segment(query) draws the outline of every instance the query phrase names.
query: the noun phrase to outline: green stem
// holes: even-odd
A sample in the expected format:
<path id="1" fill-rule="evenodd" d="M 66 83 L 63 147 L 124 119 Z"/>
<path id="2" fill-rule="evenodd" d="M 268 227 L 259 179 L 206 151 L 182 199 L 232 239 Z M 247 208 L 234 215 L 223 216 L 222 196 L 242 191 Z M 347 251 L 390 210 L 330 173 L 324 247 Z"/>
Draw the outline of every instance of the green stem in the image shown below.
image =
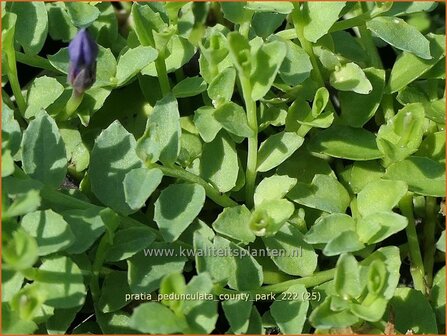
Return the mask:
<path id="1" fill-rule="evenodd" d="M 15 53 L 17 61 L 17 62 L 28 65 L 34 67 L 39 68 L 50 71 L 60 73 L 58 74 L 62 74 L 64 73 L 52 66 L 48 59 L 42 57 L 37 55 L 30 55 L 17 51 Z"/>
<path id="2" fill-rule="evenodd" d="M 62 111 L 59 117 L 60 120 L 67 120 L 72 117 L 82 102 L 83 101 L 84 93 L 80 93 L 73 89 L 72 94 L 66 105 L 65 110 Z"/>
<path id="3" fill-rule="evenodd" d="M 309 57 L 313 68 L 312 72 L 314 79 L 321 87 L 325 86 L 323 78 L 320 71 L 316 56 L 314 55 L 312 44 L 304 36 L 303 27 L 304 27 L 302 15 L 300 7 L 301 3 L 297 2 L 298 3 L 294 3 L 294 10 L 292 13 L 292 18 L 296 33 L 298 39 L 302 47 Z"/>
<path id="4" fill-rule="evenodd" d="M 238 204 L 226 195 L 221 193 L 211 185 L 204 180 L 198 176 L 187 171 L 181 168 L 175 166 L 171 167 L 164 166 L 159 164 L 150 164 L 149 163 L 150 167 L 155 167 L 161 170 L 163 174 L 172 177 L 181 179 L 189 182 L 196 183 L 202 186 L 205 190 L 207 196 L 217 204 L 223 207 L 230 207 L 238 205 Z"/>
<path id="5" fill-rule="evenodd" d="M 331 27 L 329 31 L 330 33 L 344 30 L 351 29 L 351 28 L 365 25 L 366 21 L 367 21 L 372 18 L 371 17 L 369 13 L 365 13 L 358 16 L 347 19 L 346 20 L 338 21 Z"/>
<path id="6" fill-rule="evenodd" d="M 248 138 L 248 149 L 246 173 L 246 183 L 245 187 L 246 199 L 247 206 L 253 206 L 254 200 L 254 194 L 257 171 L 258 136 L 258 128 L 256 106 L 256 102 L 251 98 L 252 89 L 250 81 L 246 76 L 240 76 L 241 87 L 246 108 L 248 123 L 249 127 L 254 131 L 252 136 Z"/>
<path id="7" fill-rule="evenodd" d="M 406 232 L 408 243 L 411 266 L 410 270 L 414 284 L 414 288 L 426 294 L 426 289 L 424 275 L 425 277 L 424 265 L 422 259 L 415 223 L 413 211 L 413 197 L 411 193 L 407 193 L 401 200 L 399 204 L 402 214 L 408 219 L 408 224 L 406 228 Z"/>
<path id="8" fill-rule="evenodd" d="M 372 66 L 376 68 L 383 69 L 383 65 L 377 48 L 370 32 L 367 28 L 365 22 L 359 26 L 359 32 L 365 48 L 366 50 L 366 54 L 370 56 L 370 61 Z M 388 94 L 384 94 L 381 104 L 381 106 L 383 113 L 384 121 L 387 121 L 395 115 L 394 107 L 393 96 Z M 361 7 L 363 12 L 365 13 L 360 16 L 370 17 L 369 11 L 366 3 L 361 3 Z"/>
<path id="9" fill-rule="evenodd" d="M 321 87 L 325 87 L 325 83 L 318 64 L 317 58 L 314 53 L 312 45 L 305 37 L 303 32 L 304 26 L 303 19 L 300 7 L 301 3 L 299 1 L 294 3 L 294 9 L 292 13 L 292 18 L 296 33 L 298 39 L 302 47 L 309 57 L 313 68 L 311 73 L 315 82 Z M 334 106 L 331 100 L 329 100 L 327 105 L 328 109 L 335 112 Z"/>
<path id="10" fill-rule="evenodd" d="M 424 267 L 425 269 L 427 286 L 430 288 L 432 285 L 433 278 L 433 274 L 434 258 L 436 250 L 435 241 L 436 217 L 436 209 L 437 207 L 436 198 L 432 197 L 426 197 L 426 212 L 424 230 Z"/>
<path id="11" fill-rule="evenodd" d="M 215 295 L 224 294 L 231 294 L 244 292 L 252 295 L 259 294 L 277 293 L 281 293 L 287 290 L 290 286 L 300 284 L 304 285 L 307 288 L 316 286 L 328 281 L 332 280 L 335 274 L 335 268 L 315 273 L 311 276 L 285 281 L 280 283 L 261 287 L 255 290 L 247 291 L 238 291 L 220 287 L 216 285 L 213 290 Z"/>
<path id="12" fill-rule="evenodd" d="M 15 51 L 12 49 L 6 48 L 7 71 L 7 74 L 10 85 L 16 101 L 17 105 L 22 116 L 24 116 L 26 108 L 26 103 L 22 93 L 20 85 L 18 79 Z"/>
<path id="13" fill-rule="evenodd" d="M 160 54 L 159 56 L 155 62 L 156 72 L 157 70 L 157 75 L 162 93 L 163 97 L 169 94 L 171 90 L 165 62 L 165 60 Z"/>
<path id="14" fill-rule="evenodd" d="M 97 248 L 94 261 L 92 267 L 92 275 L 90 285 L 91 293 L 95 307 L 99 301 L 100 293 L 99 278 L 102 267 L 106 257 L 106 252 L 110 246 L 108 234 L 104 234 L 101 239 Z"/>
<path id="15" fill-rule="evenodd" d="M 369 30 L 367 29 L 365 24 L 363 24 L 359 26 L 359 30 L 361 38 L 363 42 L 366 52 L 370 57 L 371 62 L 372 66 L 378 68 L 383 69 L 383 67 L 378 51 L 371 34 Z M 362 10 L 365 14 L 364 15 L 368 12 L 368 8 L 366 3 L 362 2 L 361 5 Z"/>

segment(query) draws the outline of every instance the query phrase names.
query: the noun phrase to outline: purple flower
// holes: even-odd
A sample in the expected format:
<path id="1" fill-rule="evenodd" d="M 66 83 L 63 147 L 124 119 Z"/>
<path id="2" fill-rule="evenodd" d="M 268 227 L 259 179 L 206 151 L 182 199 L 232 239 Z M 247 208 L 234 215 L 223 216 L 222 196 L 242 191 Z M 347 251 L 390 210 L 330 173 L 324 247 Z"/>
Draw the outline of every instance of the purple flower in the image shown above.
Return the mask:
<path id="1" fill-rule="evenodd" d="M 98 47 L 96 43 L 85 28 L 81 28 L 75 37 L 70 43 L 68 47 L 70 63 L 68 77 L 68 79 L 77 94 L 81 94 L 92 86 L 96 78 L 96 61 L 98 54 Z"/>

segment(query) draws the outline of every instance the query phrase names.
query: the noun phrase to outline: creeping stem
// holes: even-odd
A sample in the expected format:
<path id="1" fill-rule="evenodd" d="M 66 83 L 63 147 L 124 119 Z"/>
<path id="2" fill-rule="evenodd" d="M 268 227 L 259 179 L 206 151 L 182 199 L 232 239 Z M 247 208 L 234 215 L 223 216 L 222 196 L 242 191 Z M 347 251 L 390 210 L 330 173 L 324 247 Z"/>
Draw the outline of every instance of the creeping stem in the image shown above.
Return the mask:
<path id="1" fill-rule="evenodd" d="M 410 271 L 414 284 L 414 288 L 421 291 L 422 293 L 426 294 L 426 288 L 424 276 L 425 276 L 424 266 L 421 254 L 417 233 L 415 225 L 415 221 L 413 211 L 413 197 L 411 193 L 407 193 L 401 200 L 399 204 L 402 214 L 408 219 L 408 224 L 406 228 L 406 232 L 408 243 L 409 249 L 409 253 L 411 265 Z"/>
<path id="2" fill-rule="evenodd" d="M 245 188 L 246 194 L 246 201 L 249 206 L 253 206 L 253 201 L 257 168 L 258 135 L 258 128 L 256 110 L 256 102 L 252 99 L 251 95 L 252 89 L 250 81 L 246 76 L 240 76 L 242 90 L 245 103 L 246 107 L 248 123 L 249 127 L 254 131 L 252 136 L 248 138 L 248 150 L 246 174 L 246 184 Z"/>
<path id="3" fill-rule="evenodd" d="M 434 258 L 436 249 L 435 242 L 436 216 L 436 210 L 437 206 L 435 197 L 426 197 L 426 206 L 425 208 L 426 212 L 425 216 L 424 235 L 424 266 L 426 274 L 427 279 L 426 281 L 429 288 L 431 287 L 433 279 L 433 272 Z"/>
<path id="4" fill-rule="evenodd" d="M 319 86 L 324 87 L 324 81 L 319 68 L 318 64 L 317 59 L 313 51 L 312 44 L 304 37 L 303 28 L 304 28 L 301 10 L 300 8 L 301 4 L 299 1 L 294 4 L 294 9 L 292 13 L 292 18 L 296 33 L 298 39 L 302 47 L 309 57 L 313 68 L 312 72 L 314 79 L 319 85 Z"/>
<path id="5" fill-rule="evenodd" d="M 253 295 L 257 294 L 280 293 L 286 291 L 289 287 L 294 285 L 301 284 L 307 288 L 316 286 L 328 281 L 332 280 L 335 274 L 335 268 L 315 273 L 311 276 L 285 281 L 280 283 L 261 287 L 255 290 L 246 292 Z M 214 295 L 240 293 L 240 291 L 237 291 L 220 287 L 216 285 L 213 290 Z"/>
<path id="6" fill-rule="evenodd" d="M 169 167 L 158 164 L 148 164 L 149 167 L 158 168 L 164 173 L 162 174 L 172 177 L 181 179 L 189 182 L 196 183 L 202 186 L 205 190 L 207 196 L 217 204 L 223 207 L 230 207 L 238 205 L 238 204 L 226 195 L 221 193 L 216 189 L 204 180 L 198 176 L 187 171 L 181 168 L 175 166 Z"/>
<path id="7" fill-rule="evenodd" d="M 22 116 L 24 116 L 26 108 L 26 103 L 22 93 L 20 85 L 18 79 L 17 67 L 16 62 L 16 55 L 13 47 L 9 48 L 5 47 L 5 51 L 7 63 L 7 76 L 19 110 Z"/>
<path id="8" fill-rule="evenodd" d="M 301 4 L 300 2 L 293 3 L 294 7 L 292 14 L 292 19 L 295 29 L 297 37 L 302 47 L 309 57 L 312 65 L 312 72 L 313 80 L 321 87 L 325 87 L 325 83 L 322 75 L 319 68 L 317 57 L 315 56 L 311 42 L 306 39 L 304 35 L 304 27 L 302 13 L 300 8 Z M 334 105 L 330 99 L 328 102 L 328 110 L 335 111 Z"/>
<path id="9" fill-rule="evenodd" d="M 170 91 L 171 90 L 168 77 L 167 72 L 165 61 L 165 58 L 160 55 L 159 55 L 155 62 L 156 72 L 157 70 L 157 75 L 163 96 L 166 96 Z"/>

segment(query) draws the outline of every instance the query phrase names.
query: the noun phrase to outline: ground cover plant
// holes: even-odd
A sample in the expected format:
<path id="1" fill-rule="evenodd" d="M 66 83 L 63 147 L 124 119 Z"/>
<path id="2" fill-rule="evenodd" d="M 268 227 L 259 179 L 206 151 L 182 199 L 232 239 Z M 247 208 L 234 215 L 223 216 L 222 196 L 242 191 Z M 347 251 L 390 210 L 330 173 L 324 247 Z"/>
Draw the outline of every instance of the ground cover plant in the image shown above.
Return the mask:
<path id="1" fill-rule="evenodd" d="M 2 2 L 2 325 L 4 334 L 124 333 L 179 334 L 298 334 L 303 333 L 440 334 L 445 333 L 445 4 L 432 2 L 113 2 Z"/>

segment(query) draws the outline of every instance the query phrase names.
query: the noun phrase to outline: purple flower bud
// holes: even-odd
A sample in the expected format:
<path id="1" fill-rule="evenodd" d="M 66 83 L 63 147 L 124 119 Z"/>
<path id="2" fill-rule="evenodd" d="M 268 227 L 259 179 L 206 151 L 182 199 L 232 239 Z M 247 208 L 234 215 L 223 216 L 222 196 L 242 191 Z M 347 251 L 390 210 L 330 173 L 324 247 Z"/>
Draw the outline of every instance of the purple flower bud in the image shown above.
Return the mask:
<path id="1" fill-rule="evenodd" d="M 95 81 L 96 77 L 96 61 L 98 54 L 98 47 L 96 43 L 85 28 L 81 28 L 75 37 L 70 43 L 68 47 L 70 63 L 68 77 L 68 79 L 75 91 L 80 94 L 91 87 Z"/>

